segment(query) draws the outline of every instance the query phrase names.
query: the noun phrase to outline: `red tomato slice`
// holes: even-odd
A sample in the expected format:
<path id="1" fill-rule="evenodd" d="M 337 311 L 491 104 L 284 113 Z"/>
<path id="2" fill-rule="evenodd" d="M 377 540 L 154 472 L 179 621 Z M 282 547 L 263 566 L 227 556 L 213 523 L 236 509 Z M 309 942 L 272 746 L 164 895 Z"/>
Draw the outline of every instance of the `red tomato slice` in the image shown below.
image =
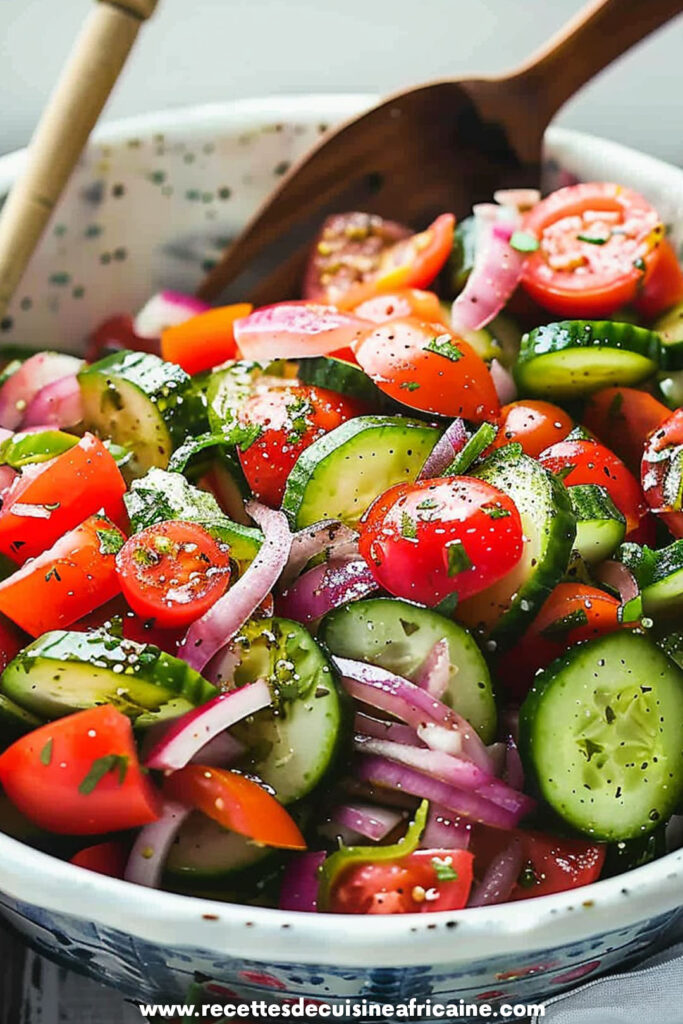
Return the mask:
<path id="1" fill-rule="evenodd" d="M 352 399 L 315 386 L 289 384 L 285 386 L 257 390 L 240 408 L 238 416 L 242 425 L 255 430 L 256 438 L 249 446 L 238 449 L 239 460 L 251 490 L 260 500 L 273 507 L 280 505 L 289 473 L 302 451 L 320 437 L 363 411 L 362 406 Z"/>
<path id="2" fill-rule="evenodd" d="M 473 830 L 471 847 L 474 853 L 474 866 L 476 876 L 481 879 L 491 861 L 507 847 L 514 837 L 522 844 L 523 867 L 517 885 L 508 899 L 514 901 L 565 891 L 589 884 L 599 879 L 606 853 L 606 844 L 593 843 L 583 839 L 562 838 L 539 832 L 522 830 L 503 831 L 475 824 Z"/>
<path id="3" fill-rule="evenodd" d="M 674 248 L 670 241 L 666 238 L 661 241 L 658 250 L 658 257 L 636 298 L 634 305 L 637 311 L 645 318 L 652 319 L 683 300 L 683 273 Z"/>
<path id="4" fill-rule="evenodd" d="M 306 849 L 306 843 L 298 827 L 287 811 L 262 785 L 238 772 L 191 764 L 186 767 L 169 775 L 164 784 L 164 792 L 171 798 L 201 811 L 224 827 L 250 838 L 258 843 L 284 849 Z"/>
<path id="5" fill-rule="evenodd" d="M 27 466 L 6 493 L 0 512 L 0 551 L 19 563 L 39 554 L 90 515 L 102 511 L 115 522 L 126 522 L 122 499 L 126 485 L 113 457 L 99 439 L 88 433 L 76 445 L 52 460 Z"/>
<path id="6" fill-rule="evenodd" d="M 9 662 L 13 660 L 20 650 L 30 642 L 30 638 L 18 628 L 10 619 L 0 615 L 0 672 L 4 671 Z"/>
<path id="7" fill-rule="evenodd" d="M 468 343 L 445 331 L 440 324 L 427 324 L 409 316 L 382 324 L 364 334 L 354 346 L 358 362 L 381 390 L 406 406 L 425 412 L 454 417 L 460 417 L 477 422 L 498 418 L 500 407 L 494 384 L 486 364 Z"/>
<path id="8" fill-rule="evenodd" d="M 113 523 L 101 516 L 91 516 L 79 526 L 62 537 L 48 550 L 25 564 L 0 584 L 0 611 L 33 637 L 37 637 L 48 631 L 70 625 L 113 597 L 121 589 L 116 571 L 116 552 L 126 539 Z"/>
<path id="9" fill-rule="evenodd" d="M 473 856 L 468 850 L 417 850 L 402 859 L 390 862 L 371 862 L 353 865 L 341 874 L 330 894 L 330 911 L 334 913 L 380 914 L 420 913 L 462 909 L 466 906 L 472 883 Z"/>
<path id="10" fill-rule="evenodd" d="M 105 833 L 139 827 L 159 818 L 161 801 L 148 776 L 141 771 L 129 719 L 110 705 L 102 705 L 60 719 L 39 728 L 18 740 L 0 756 L 0 781 L 9 799 L 23 814 L 40 827 L 59 834 L 85 835 Z"/>
<path id="11" fill-rule="evenodd" d="M 583 420 L 587 428 L 592 432 L 625 463 L 632 472 L 639 475 L 643 452 L 648 436 L 671 415 L 670 410 L 648 393 L 627 387 L 606 387 L 590 395 L 587 400 Z"/>
<path id="12" fill-rule="evenodd" d="M 355 314 L 365 320 L 375 323 L 381 323 L 405 317 L 415 317 L 420 320 L 431 323 L 442 323 L 447 329 L 451 329 L 436 293 L 409 288 L 390 294 L 376 296 L 363 302 L 353 310 Z"/>
<path id="13" fill-rule="evenodd" d="M 619 308 L 632 302 L 660 259 L 664 229 L 657 212 L 643 197 L 629 189 L 610 183 L 585 183 L 560 189 L 539 202 L 525 217 L 525 229 L 538 237 L 541 246 L 526 259 L 522 280 L 523 286 L 535 301 L 548 310 L 566 317 L 607 317 Z"/>
<path id="14" fill-rule="evenodd" d="M 488 483 L 467 477 L 452 477 L 394 486 L 378 498 L 365 513 L 360 524 L 359 549 L 379 585 L 395 596 L 433 606 L 455 591 L 462 600 L 488 587 L 509 572 L 522 555 L 523 535 L 519 512 L 509 497 Z"/>
<path id="15" fill-rule="evenodd" d="M 175 520 L 148 527 L 131 537 L 117 555 L 117 569 L 121 589 L 132 610 L 144 618 L 153 618 L 162 628 L 187 626 L 208 611 L 227 589 L 230 581 L 230 555 L 228 547 L 220 544 L 202 527 L 195 523 Z"/>
<path id="16" fill-rule="evenodd" d="M 114 352 L 124 349 L 130 349 L 136 351 L 146 351 L 155 354 L 159 354 L 159 338 L 142 338 L 135 333 L 132 316 L 125 314 L 121 314 L 109 318 L 99 325 L 88 340 L 86 348 L 86 361 L 94 362 Z"/>
<path id="17" fill-rule="evenodd" d="M 556 442 L 565 438 L 574 425 L 570 416 L 558 406 L 542 400 L 522 399 L 511 403 L 502 407 L 500 414 L 500 430 L 491 448 L 499 448 L 511 443 L 520 443 L 526 455 L 537 458 L 541 452 Z"/>
<path id="18" fill-rule="evenodd" d="M 205 371 L 237 356 L 237 348 L 234 335 L 234 324 L 237 319 L 247 317 L 253 309 L 252 304 L 242 303 L 209 310 L 199 314 L 180 324 L 167 328 L 162 332 L 161 343 L 161 355 L 163 359 L 178 364 L 188 373 L 192 375 Z"/>
<path id="19" fill-rule="evenodd" d="M 602 444 L 591 440 L 578 439 L 560 441 L 541 453 L 539 460 L 546 469 L 560 476 L 567 487 L 577 484 L 593 484 L 605 487 L 614 503 L 626 519 L 627 533 L 636 528 L 646 509 L 638 482 L 621 460 Z"/>
<path id="20" fill-rule="evenodd" d="M 683 409 L 678 409 L 656 428 L 646 441 L 641 466 L 641 480 L 644 494 L 649 507 L 656 513 L 680 513 L 683 508 Z M 666 522 L 674 535 L 679 537 L 678 526 L 679 520 L 673 516 L 667 515 Z"/>
<path id="21" fill-rule="evenodd" d="M 239 352 L 245 359 L 264 361 L 281 358 L 295 358 L 324 355 L 348 346 L 367 329 L 367 323 L 353 314 L 342 312 L 333 306 L 296 301 L 290 301 L 259 308 L 249 315 L 234 322 L 234 334 Z"/>
<path id="22" fill-rule="evenodd" d="M 109 841 L 84 848 L 71 858 L 70 863 L 107 876 L 123 879 L 129 852 L 123 843 L 115 841 Z"/>

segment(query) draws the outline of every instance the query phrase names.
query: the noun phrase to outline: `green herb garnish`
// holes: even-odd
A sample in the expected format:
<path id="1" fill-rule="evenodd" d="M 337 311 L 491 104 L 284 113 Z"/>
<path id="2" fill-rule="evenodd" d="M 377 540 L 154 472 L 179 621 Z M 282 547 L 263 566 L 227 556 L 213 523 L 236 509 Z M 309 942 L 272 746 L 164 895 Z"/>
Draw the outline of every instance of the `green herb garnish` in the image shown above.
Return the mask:
<path id="1" fill-rule="evenodd" d="M 436 877 L 439 882 L 457 881 L 458 874 L 452 866 L 452 858 L 448 856 L 443 858 L 437 857 L 433 857 L 431 861 L 435 872 Z"/>
<path id="2" fill-rule="evenodd" d="M 118 781 L 120 786 L 124 783 L 128 767 L 129 759 L 127 755 L 111 754 L 94 760 L 90 769 L 78 788 L 79 793 L 83 795 L 90 795 L 102 779 L 108 774 L 118 772 Z"/>
<path id="3" fill-rule="evenodd" d="M 520 252 L 533 252 L 537 250 L 540 244 L 537 238 L 531 233 L 524 231 L 514 231 L 511 236 L 509 244 L 514 249 Z"/>
<path id="4" fill-rule="evenodd" d="M 49 766 L 52 760 L 53 744 L 53 738 L 50 738 L 43 747 L 40 753 L 40 761 L 45 766 Z"/>
<path id="5" fill-rule="evenodd" d="M 400 530 L 401 534 L 404 538 L 413 540 L 417 538 L 417 525 L 414 519 L 407 513 L 403 512 L 401 516 L 401 526 Z"/>
<path id="6" fill-rule="evenodd" d="M 432 338 L 426 345 L 426 349 L 438 355 L 455 362 L 459 361 L 462 358 L 462 354 L 454 344 L 449 334 L 443 334 Z"/>
<path id="7" fill-rule="evenodd" d="M 547 639 L 556 640 L 561 640 L 566 637 L 567 633 L 580 626 L 587 625 L 589 620 L 585 610 L 581 608 L 578 608 L 551 623 L 541 631 L 541 635 Z"/>
<path id="8" fill-rule="evenodd" d="M 472 567 L 472 563 L 461 540 L 456 540 L 447 545 L 446 549 L 447 555 L 447 573 L 450 578 Z"/>

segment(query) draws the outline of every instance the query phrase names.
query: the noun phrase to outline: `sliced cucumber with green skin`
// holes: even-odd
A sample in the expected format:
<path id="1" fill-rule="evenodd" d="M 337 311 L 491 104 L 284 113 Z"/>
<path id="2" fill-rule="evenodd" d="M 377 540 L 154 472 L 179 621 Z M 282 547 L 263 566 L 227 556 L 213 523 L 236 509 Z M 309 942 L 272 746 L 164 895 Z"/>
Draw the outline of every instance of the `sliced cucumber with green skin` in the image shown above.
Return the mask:
<path id="1" fill-rule="evenodd" d="M 461 292 L 465 285 L 474 266 L 477 243 L 477 227 L 475 215 L 471 215 L 458 221 L 455 228 L 453 240 L 453 247 L 448 263 L 448 271 L 451 293 L 454 297 Z"/>
<path id="2" fill-rule="evenodd" d="M 85 368 L 78 376 L 83 404 L 85 426 L 99 435 L 131 449 L 134 456 L 125 468 L 130 477 L 142 476 L 152 466 L 166 468 L 173 449 L 184 441 L 188 433 L 201 433 L 207 423 L 203 403 L 193 389 L 191 378 L 178 366 L 149 353 L 122 351 L 113 354 Z"/>
<path id="3" fill-rule="evenodd" d="M 567 488 L 576 522 L 577 531 L 574 546 L 585 562 L 589 564 L 595 564 L 608 558 L 623 541 L 626 530 L 626 519 L 613 503 L 606 488 L 592 484 L 571 486 Z"/>
<path id="4" fill-rule="evenodd" d="M 418 421 L 396 416 L 363 416 L 348 421 L 321 437 L 302 452 L 289 475 L 282 504 L 283 509 L 298 530 L 326 518 L 338 518 L 349 525 L 355 525 L 375 498 L 395 484 L 415 481 L 427 457 L 441 435 L 441 431 Z"/>
<path id="5" fill-rule="evenodd" d="M 656 619 L 678 617 L 683 607 L 683 539 L 678 539 L 663 549 L 656 550 L 630 542 L 621 546 L 616 557 L 632 572 L 640 588 L 644 613 Z"/>
<path id="6" fill-rule="evenodd" d="M 44 719 L 40 718 L 19 705 L 12 700 L 4 693 L 0 693 L 0 744 L 4 745 L 9 743 L 44 724 Z"/>
<path id="7" fill-rule="evenodd" d="M 523 394 L 554 399 L 572 399 L 611 385 L 633 386 L 652 376 L 657 370 L 661 347 L 659 334 L 627 323 L 576 320 L 556 322 L 536 328 L 523 336 L 518 360 L 514 371 L 518 386 Z"/>
<path id="8" fill-rule="evenodd" d="M 656 638 L 656 643 L 667 656 L 677 664 L 683 670 L 683 631 L 674 631 L 668 633 L 664 636 Z"/>
<path id="9" fill-rule="evenodd" d="M 680 302 L 666 313 L 656 320 L 653 329 L 659 334 L 661 341 L 661 351 L 660 364 L 662 368 L 674 371 L 683 370 L 683 302 Z"/>
<path id="10" fill-rule="evenodd" d="M 517 640 L 567 569 L 576 534 L 576 524 L 567 490 L 562 483 L 535 460 L 524 454 L 518 444 L 511 444 L 493 453 L 471 475 L 492 484 L 512 499 L 520 513 L 525 541 L 522 557 L 512 571 L 492 586 L 461 603 L 456 610 L 456 618 L 472 629 L 487 636 L 494 649 L 508 646 Z"/>
<path id="11" fill-rule="evenodd" d="M 147 711 L 158 711 L 168 702 L 181 695 L 194 707 L 204 703 L 218 693 L 217 689 L 180 659 L 162 651 L 154 645 L 141 644 L 98 631 L 91 633 L 68 631 L 52 631 L 32 642 L 6 667 L 0 678 L 0 692 L 34 715 L 50 720 L 102 704 L 111 704 L 132 719 Z"/>
<path id="12" fill-rule="evenodd" d="M 498 431 L 498 427 L 490 423 L 482 423 L 475 431 L 460 451 L 440 476 L 455 476 L 467 473 L 471 466 L 496 438 Z"/>
<path id="13" fill-rule="evenodd" d="M 643 634 L 619 631 L 575 647 L 535 677 L 535 684 L 522 706 L 520 716 L 520 747 L 544 799 L 569 825 L 597 839 L 616 841 L 638 837 L 653 831 L 673 813 L 683 797 L 683 746 L 680 727 L 683 720 L 683 672 Z"/>
<path id="14" fill-rule="evenodd" d="M 166 882 L 201 884 L 213 884 L 230 880 L 251 868 L 263 866 L 263 862 L 277 855 L 272 848 L 256 844 L 245 837 L 226 829 L 200 812 L 195 812 L 184 821 L 167 856 L 164 872 Z"/>
<path id="15" fill-rule="evenodd" d="M 213 495 L 192 485 L 181 474 L 153 468 L 143 477 L 133 482 L 124 499 L 134 534 L 160 522 L 177 519 L 197 523 L 202 526 L 215 538 L 230 546 L 231 556 L 240 564 L 251 562 L 258 552 L 263 541 L 263 535 L 259 530 L 233 522 L 224 515 Z"/>
<path id="16" fill-rule="evenodd" d="M 331 663 L 319 646 L 302 626 L 287 619 L 274 618 L 249 622 L 233 641 L 233 646 L 240 659 L 234 671 L 234 686 L 238 687 L 260 678 L 266 679 L 273 694 L 273 704 L 230 730 L 249 748 L 242 767 L 258 776 L 275 790 L 278 800 L 285 805 L 299 800 L 311 791 L 331 769 L 344 737 L 344 708 Z"/>
<path id="17" fill-rule="evenodd" d="M 659 375 L 656 383 L 655 392 L 655 396 L 671 409 L 675 410 L 679 408 L 683 405 L 683 370 Z"/>
<path id="18" fill-rule="evenodd" d="M 346 605 L 327 614 L 320 625 L 319 639 L 337 656 L 374 664 L 416 682 L 424 662 L 436 643 L 445 639 L 448 644 L 450 662 L 448 687 L 441 699 L 466 719 L 487 743 L 492 741 L 496 727 L 496 708 L 488 667 L 474 640 L 464 628 L 433 611 L 393 598 L 373 598 Z"/>
<path id="19" fill-rule="evenodd" d="M 602 878 L 614 877 L 656 860 L 667 852 L 665 830 L 664 826 L 660 826 L 652 832 L 644 836 L 609 844 L 607 848 L 605 860 L 601 874 Z"/>
<path id="20" fill-rule="evenodd" d="M 301 382 L 323 388 L 364 402 L 371 408 L 379 411 L 396 410 L 396 404 L 382 392 L 365 372 L 358 366 L 337 358 L 320 356 L 311 358 L 299 359 L 298 376 Z"/>

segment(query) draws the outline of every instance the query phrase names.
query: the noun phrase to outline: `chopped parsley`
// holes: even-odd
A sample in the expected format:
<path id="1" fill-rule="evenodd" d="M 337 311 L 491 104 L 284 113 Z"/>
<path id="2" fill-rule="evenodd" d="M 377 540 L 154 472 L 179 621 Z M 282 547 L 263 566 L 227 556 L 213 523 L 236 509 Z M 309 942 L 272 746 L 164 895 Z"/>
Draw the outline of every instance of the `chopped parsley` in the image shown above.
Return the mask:
<path id="1" fill-rule="evenodd" d="M 520 252 L 533 252 L 537 250 L 540 244 L 537 238 L 531 233 L 524 231 L 514 231 L 510 238 L 510 246 L 514 249 Z"/>
<path id="2" fill-rule="evenodd" d="M 405 381 L 400 384 L 400 388 L 411 392 L 420 389 L 420 384 L 415 381 Z"/>
<path id="3" fill-rule="evenodd" d="M 443 334 L 432 338 L 426 345 L 426 349 L 453 362 L 457 362 L 462 358 L 462 354 L 453 342 L 450 334 Z"/>
<path id="4" fill-rule="evenodd" d="M 436 509 L 440 507 L 441 503 L 432 498 L 426 498 L 417 505 L 416 509 L 421 511 L 424 510 L 431 510 Z"/>
<path id="5" fill-rule="evenodd" d="M 560 640 L 564 639 L 569 632 L 575 628 L 588 624 L 588 617 L 585 610 L 581 608 L 577 608 L 566 615 L 552 622 L 541 631 L 541 635 L 548 639 Z"/>
<path id="6" fill-rule="evenodd" d="M 584 242 L 595 245 L 604 245 L 609 241 L 610 235 L 606 237 L 602 236 L 593 236 L 585 234 L 578 234 L 577 239 Z"/>
<path id="7" fill-rule="evenodd" d="M 417 538 L 417 525 L 414 519 L 407 513 L 403 512 L 401 516 L 401 525 L 400 530 L 401 534 L 404 538 L 413 540 Z"/>
<path id="8" fill-rule="evenodd" d="M 458 604 L 458 596 L 457 591 L 445 597 L 434 606 L 433 610 L 447 618 L 452 618 Z"/>
<path id="9" fill-rule="evenodd" d="M 124 538 L 117 530 L 105 528 L 95 531 L 99 542 L 99 550 L 102 555 L 114 555 L 119 552 L 124 543 Z"/>
<path id="10" fill-rule="evenodd" d="M 297 444 L 303 437 L 309 426 L 309 418 L 314 411 L 310 402 L 307 398 L 300 396 L 293 402 L 287 406 L 287 411 L 289 418 L 287 441 L 290 444 Z"/>
<path id="11" fill-rule="evenodd" d="M 447 545 L 446 549 L 447 555 L 447 573 L 449 577 L 453 577 L 466 570 L 472 567 L 472 563 L 463 545 L 462 541 L 456 540 Z"/>
<path id="12" fill-rule="evenodd" d="M 454 881 L 458 879 L 458 874 L 454 869 L 452 865 L 452 858 L 448 856 L 443 858 L 437 857 L 433 857 L 431 861 L 436 877 L 439 882 L 443 882 Z"/>
<path id="13" fill-rule="evenodd" d="M 485 513 L 490 518 L 495 520 L 508 517 L 512 514 L 509 509 L 504 508 L 500 505 L 493 502 L 481 506 L 481 511 Z"/>
<path id="14" fill-rule="evenodd" d="M 119 786 L 123 784 L 127 773 L 129 760 L 128 756 L 119 754 L 110 754 L 94 760 L 89 771 L 77 789 L 83 795 L 90 795 L 102 779 L 109 773 L 118 773 Z"/>
<path id="15" fill-rule="evenodd" d="M 45 766 L 49 766 L 52 760 L 53 744 L 53 738 L 50 738 L 43 747 L 39 755 L 41 763 Z"/>

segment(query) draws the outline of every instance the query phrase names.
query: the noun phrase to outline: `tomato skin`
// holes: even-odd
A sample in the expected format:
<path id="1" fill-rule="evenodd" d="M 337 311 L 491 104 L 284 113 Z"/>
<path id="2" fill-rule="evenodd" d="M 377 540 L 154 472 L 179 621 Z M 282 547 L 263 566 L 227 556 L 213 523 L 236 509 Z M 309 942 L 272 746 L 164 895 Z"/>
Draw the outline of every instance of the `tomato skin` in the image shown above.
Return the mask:
<path id="1" fill-rule="evenodd" d="M 476 422 L 498 418 L 500 406 L 494 384 L 486 364 L 468 343 L 443 329 L 440 324 L 428 324 L 411 317 L 403 317 L 380 325 L 367 332 L 353 345 L 359 364 L 383 392 L 406 406 L 424 412 L 467 419 Z"/>
<path id="2" fill-rule="evenodd" d="M 30 642 L 30 638 L 18 628 L 12 620 L 0 614 L 0 671 L 1 673 L 20 651 L 24 647 Z"/>
<path id="3" fill-rule="evenodd" d="M 577 644 L 630 626 L 621 622 L 619 618 L 621 603 L 618 599 L 597 588 L 573 582 L 559 583 L 544 603 L 528 628 L 516 645 L 502 656 L 498 663 L 498 678 L 505 691 L 519 701 L 524 699 L 537 671 L 547 666 L 569 648 Z M 631 629 L 638 623 L 631 623 Z"/>
<path id="4" fill-rule="evenodd" d="M 473 828 L 471 847 L 474 853 L 475 876 L 482 878 L 489 863 L 508 846 L 512 839 L 517 839 L 522 845 L 523 868 L 520 878 L 525 884 L 517 883 L 509 898 L 509 902 L 565 891 L 589 884 L 599 878 L 606 855 L 606 845 L 581 839 L 558 837 L 541 832 L 518 829 L 509 831 L 503 831 L 476 824 Z"/>
<path id="5" fill-rule="evenodd" d="M 682 471 L 683 433 L 683 408 L 669 415 L 649 436 L 645 445 L 641 466 L 641 479 L 644 495 L 649 506 L 655 513 L 667 513 L 666 524 L 677 537 L 678 520 L 667 514 L 672 513 L 680 513 L 683 506 L 683 480 Z"/>
<path id="6" fill-rule="evenodd" d="M 564 439 L 574 426 L 570 416 L 558 406 L 542 400 L 522 399 L 503 406 L 500 413 L 500 427 L 499 432 L 491 448 L 496 449 L 511 443 L 519 443 L 527 455 L 536 458 L 544 450 L 556 442 Z"/>
<path id="7" fill-rule="evenodd" d="M 586 427 L 622 460 L 634 474 L 639 475 L 644 446 L 649 435 L 671 415 L 670 410 L 648 393 L 627 387 L 606 387 L 592 394 L 587 399 L 583 421 Z"/>
<path id="8" fill-rule="evenodd" d="M 361 318 L 374 323 L 381 323 L 405 317 L 413 317 L 429 323 L 441 323 L 447 330 L 451 329 L 437 295 L 433 292 L 420 290 L 413 288 L 406 288 L 393 293 L 378 295 L 363 302 L 353 310 L 354 314 Z"/>
<path id="9" fill-rule="evenodd" d="M 663 228 L 658 214 L 644 198 L 631 190 L 615 184 L 602 182 L 579 184 L 560 189 L 539 202 L 525 217 L 524 229 L 539 237 L 541 246 L 526 259 L 522 280 L 523 287 L 540 306 L 562 316 L 594 318 L 609 315 L 633 301 L 640 285 L 648 278 L 659 259 Z M 581 235 L 591 237 L 607 237 L 605 244 L 596 244 L 579 239 Z"/>
<path id="10" fill-rule="evenodd" d="M 179 364 L 190 376 L 212 368 L 230 359 L 236 358 L 237 348 L 234 336 L 233 325 L 237 319 L 248 316 L 253 308 L 251 304 L 241 303 L 208 310 L 193 317 L 182 323 L 163 330 L 161 340 L 161 355 L 164 360 Z"/>
<path id="11" fill-rule="evenodd" d="M 123 879 L 129 851 L 123 843 L 116 841 L 107 841 L 82 849 L 70 859 L 70 863 L 75 865 L 106 876 Z"/>
<path id="12" fill-rule="evenodd" d="M 161 803 L 159 795 L 139 765 L 130 720 L 111 705 L 102 705 L 64 717 L 40 727 L 12 744 L 0 757 L 0 781 L 9 799 L 23 814 L 40 827 L 59 834 L 92 835 L 138 827 L 159 818 Z M 112 768 L 98 773 L 99 780 L 92 779 L 93 765 L 105 758 L 116 758 Z"/>
<path id="13" fill-rule="evenodd" d="M 286 849 L 306 849 L 306 843 L 297 825 L 283 806 L 261 785 L 239 772 L 194 764 L 190 764 L 165 778 L 164 793 L 171 798 L 201 811 L 223 826 L 265 845 Z"/>
<path id="14" fill-rule="evenodd" d="M 149 352 L 155 354 L 159 354 L 159 339 L 142 338 L 135 333 L 132 316 L 125 314 L 119 314 L 111 317 L 102 322 L 90 336 L 87 343 L 85 357 L 88 362 L 94 362 L 114 352 L 124 349 Z"/>
<path id="15" fill-rule="evenodd" d="M 523 542 L 521 521 L 516 507 L 510 498 L 488 483 L 467 476 L 425 480 L 415 484 L 397 484 L 375 500 L 363 516 L 360 526 L 359 549 L 379 585 L 395 596 L 433 606 L 454 591 L 462 600 L 486 588 L 510 571 L 521 557 Z"/>
<path id="16" fill-rule="evenodd" d="M 221 545 L 202 527 L 195 523 L 173 520 L 148 527 L 131 537 L 117 555 L 117 571 L 122 592 L 133 611 L 144 619 L 153 618 L 160 628 L 186 627 L 206 612 L 226 591 L 230 582 L 230 554 L 226 545 Z"/>
<path id="17" fill-rule="evenodd" d="M 66 534 L 49 549 L 25 564 L 0 584 L 0 611 L 33 637 L 37 637 L 50 630 L 65 627 L 86 615 L 115 596 L 120 588 L 116 572 L 115 554 L 103 547 L 102 534 L 123 544 L 125 537 L 110 521 L 98 516 L 91 516 L 75 529 Z"/>
<path id="18" fill-rule="evenodd" d="M 243 471 L 251 489 L 259 500 L 273 507 L 280 505 L 289 473 L 302 451 L 319 438 L 362 411 L 361 405 L 353 400 L 325 389 L 307 385 L 287 385 L 258 391 L 246 401 L 239 411 L 239 422 L 244 426 L 262 428 L 259 437 L 244 450 L 237 449 Z"/>
<path id="19" fill-rule="evenodd" d="M 417 850 L 399 860 L 388 862 L 370 862 L 354 865 L 341 873 L 331 892 L 329 910 L 334 913 L 375 914 L 421 913 L 463 909 L 466 905 L 472 883 L 473 855 L 467 850 L 429 850 Z M 457 875 L 449 880 L 440 880 L 434 865 L 435 858 Z"/>
<path id="20" fill-rule="evenodd" d="M 126 485 L 113 457 L 98 438 L 87 432 L 76 445 L 52 460 L 27 466 L 13 482 L 5 496 L 0 513 L 0 551 L 19 564 L 42 553 L 67 532 L 101 509 L 115 522 L 126 522 L 126 515 L 122 500 Z M 24 514 L 22 507 L 27 505 L 43 506 L 48 514 L 40 518 Z"/>
<path id="21" fill-rule="evenodd" d="M 680 265 L 674 247 L 668 239 L 664 238 L 660 243 L 658 249 L 658 258 L 647 275 L 634 303 L 636 310 L 645 318 L 652 319 L 683 300 L 683 270 Z"/>
<path id="22" fill-rule="evenodd" d="M 638 481 L 619 458 L 603 445 L 591 440 L 578 439 L 558 442 L 540 454 L 539 460 L 546 469 L 560 476 L 567 487 L 577 484 L 595 484 L 605 487 L 614 503 L 626 518 L 627 533 L 635 529 L 646 510 Z"/>

